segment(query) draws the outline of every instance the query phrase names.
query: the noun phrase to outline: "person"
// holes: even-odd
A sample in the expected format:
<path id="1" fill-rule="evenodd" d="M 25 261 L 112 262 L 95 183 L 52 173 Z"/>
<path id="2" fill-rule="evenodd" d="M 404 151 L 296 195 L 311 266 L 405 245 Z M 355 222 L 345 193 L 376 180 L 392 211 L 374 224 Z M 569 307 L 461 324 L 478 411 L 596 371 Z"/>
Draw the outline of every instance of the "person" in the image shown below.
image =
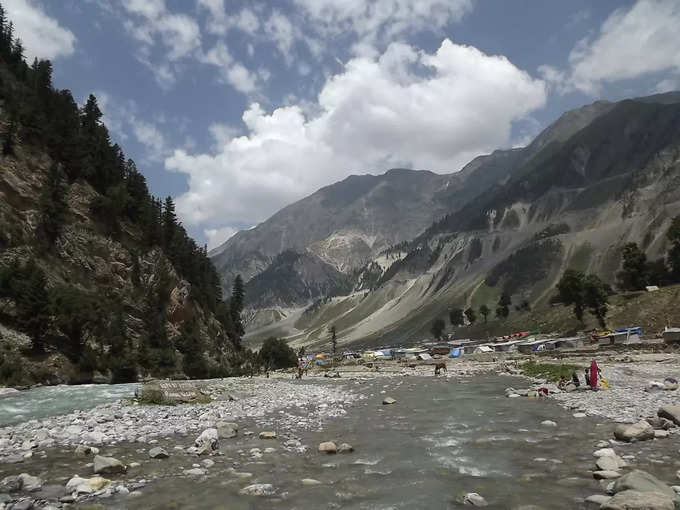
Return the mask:
<path id="1" fill-rule="evenodd" d="M 592 360 L 591 363 L 589 373 L 589 384 L 592 390 L 596 390 L 598 385 L 598 379 L 600 374 L 600 370 L 595 360 Z"/>
<path id="2" fill-rule="evenodd" d="M 576 372 L 577 371 L 573 371 L 572 378 L 572 380 L 574 384 L 577 388 L 580 387 L 580 381 Z"/>
<path id="3" fill-rule="evenodd" d="M 560 376 L 560 378 L 558 382 L 558 388 L 562 390 L 563 389 L 566 387 L 567 383 L 567 381 L 565 377 L 564 376 Z"/>

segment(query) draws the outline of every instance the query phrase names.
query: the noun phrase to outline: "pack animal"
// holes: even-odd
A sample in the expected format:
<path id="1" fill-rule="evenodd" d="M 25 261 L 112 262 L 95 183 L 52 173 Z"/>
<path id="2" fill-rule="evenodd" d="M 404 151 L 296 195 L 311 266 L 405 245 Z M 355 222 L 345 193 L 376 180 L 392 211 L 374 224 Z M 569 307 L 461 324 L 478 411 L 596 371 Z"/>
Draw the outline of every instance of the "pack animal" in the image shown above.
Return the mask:
<path id="1" fill-rule="evenodd" d="M 442 362 L 434 364 L 434 375 L 436 376 L 440 375 L 442 369 L 443 370 L 448 373 L 446 364 Z"/>

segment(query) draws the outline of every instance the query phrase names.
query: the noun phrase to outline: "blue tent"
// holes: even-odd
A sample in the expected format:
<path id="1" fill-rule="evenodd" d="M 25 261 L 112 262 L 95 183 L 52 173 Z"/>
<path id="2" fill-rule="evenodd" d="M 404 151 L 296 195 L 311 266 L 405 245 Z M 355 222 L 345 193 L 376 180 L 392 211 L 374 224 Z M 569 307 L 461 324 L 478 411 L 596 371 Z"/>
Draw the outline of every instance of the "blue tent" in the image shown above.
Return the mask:
<path id="1" fill-rule="evenodd" d="M 457 358 L 461 356 L 462 352 L 460 348 L 452 348 L 449 354 L 450 359 L 451 358 Z"/>

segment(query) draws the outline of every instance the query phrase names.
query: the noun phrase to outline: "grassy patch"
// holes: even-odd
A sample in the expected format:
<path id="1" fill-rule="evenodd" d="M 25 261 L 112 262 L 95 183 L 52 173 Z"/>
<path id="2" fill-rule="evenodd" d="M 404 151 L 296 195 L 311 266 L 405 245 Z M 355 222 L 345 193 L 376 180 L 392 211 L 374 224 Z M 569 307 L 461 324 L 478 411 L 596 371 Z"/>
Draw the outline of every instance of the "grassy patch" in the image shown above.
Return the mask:
<path id="1" fill-rule="evenodd" d="M 549 381 L 556 382 L 562 377 L 570 381 L 574 370 L 580 375 L 583 370 L 583 368 L 576 365 L 566 364 L 538 363 L 534 361 L 530 361 L 521 366 L 524 375 L 537 378 L 543 378 Z"/>

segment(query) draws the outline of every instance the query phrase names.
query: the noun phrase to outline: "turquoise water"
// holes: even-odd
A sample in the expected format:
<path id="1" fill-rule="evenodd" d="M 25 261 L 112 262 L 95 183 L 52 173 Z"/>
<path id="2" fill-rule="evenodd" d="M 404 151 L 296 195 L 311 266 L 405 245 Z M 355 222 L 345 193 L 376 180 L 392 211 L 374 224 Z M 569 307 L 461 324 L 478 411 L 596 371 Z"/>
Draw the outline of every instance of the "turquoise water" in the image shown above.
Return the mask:
<path id="1" fill-rule="evenodd" d="M 122 398 L 134 396 L 137 384 L 99 385 L 90 384 L 69 386 L 64 385 L 54 386 L 48 386 L 22 391 L 14 395 L 0 398 L 0 427 L 35 419 L 40 419 L 52 416 L 70 413 L 75 410 L 86 410 L 103 403 L 116 401 Z"/>

